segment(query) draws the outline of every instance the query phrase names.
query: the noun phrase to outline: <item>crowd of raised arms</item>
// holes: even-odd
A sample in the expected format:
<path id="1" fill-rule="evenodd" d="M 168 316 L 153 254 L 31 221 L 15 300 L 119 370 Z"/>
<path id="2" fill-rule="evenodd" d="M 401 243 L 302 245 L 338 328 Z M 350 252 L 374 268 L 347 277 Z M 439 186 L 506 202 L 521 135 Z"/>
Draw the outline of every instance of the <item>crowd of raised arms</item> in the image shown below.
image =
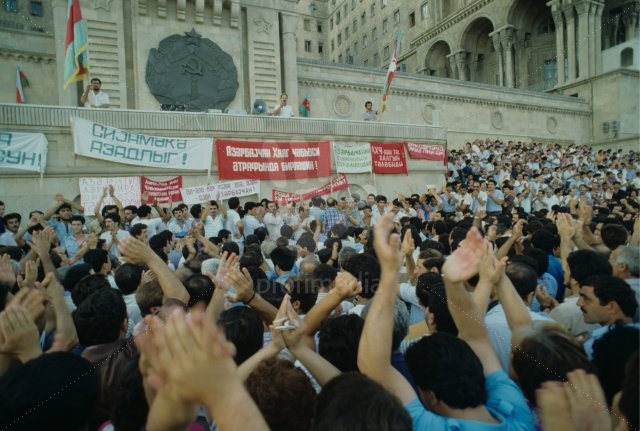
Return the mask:
<path id="1" fill-rule="evenodd" d="M 199 204 L 123 206 L 114 187 L 107 187 L 94 210 L 58 194 L 49 210 L 20 214 L 8 200 L 0 204 L 0 428 L 14 430 L 315 430 L 599 430 L 639 430 L 638 374 L 640 266 L 640 158 L 637 153 L 550 144 L 479 140 L 450 153 L 445 183 L 391 196 L 344 193 L 345 197 L 313 197 L 311 202 L 216 200 Z"/>

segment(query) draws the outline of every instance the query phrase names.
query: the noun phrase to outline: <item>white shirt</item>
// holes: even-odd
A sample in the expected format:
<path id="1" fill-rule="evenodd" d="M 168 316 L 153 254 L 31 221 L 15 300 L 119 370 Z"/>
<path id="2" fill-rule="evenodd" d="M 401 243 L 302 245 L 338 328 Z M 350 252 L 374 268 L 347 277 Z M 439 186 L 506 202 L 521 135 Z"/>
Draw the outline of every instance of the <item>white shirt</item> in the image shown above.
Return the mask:
<path id="1" fill-rule="evenodd" d="M 87 101 L 84 106 L 91 109 L 93 106 L 98 107 L 105 104 L 110 104 L 109 96 L 101 90 L 96 94 L 92 89 L 87 97 Z"/>
<path id="2" fill-rule="evenodd" d="M 241 219 L 239 215 L 236 210 L 229 209 L 227 212 L 226 225 L 226 229 L 232 233 L 232 240 L 235 242 L 244 242 L 244 237 L 237 238 L 236 236 L 239 232 L 238 223 L 241 223 Z"/>
<path id="3" fill-rule="evenodd" d="M 244 225 L 244 234 L 246 238 L 246 236 L 254 234 L 255 229 L 259 228 L 264 226 L 256 217 L 246 213 L 242 220 Z"/>
<path id="4" fill-rule="evenodd" d="M 224 220 L 221 215 L 217 215 L 214 220 L 211 216 L 207 216 L 204 222 L 204 229 L 205 235 L 204 235 L 207 239 L 213 237 L 217 237 L 220 230 L 224 228 Z"/>
<path id="5" fill-rule="evenodd" d="M 281 108 L 278 116 L 281 117 L 290 118 L 288 117 L 293 117 L 293 110 L 291 106 L 290 105 L 286 105 Z"/>
<path id="6" fill-rule="evenodd" d="M 137 217 L 131 222 L 131 226 L 138 224 L 143 224 L 147 226 L 147 238 L 151 238 L 153 236 L 157 234 L 161 231 L 160 227 L 163 223 L 161 218 L 147 219 L 142 219 Z"/>
<path id="7" fill-rule="evenodd" d="M 110 243 L 112 244 L 109 250 L 108 249 L 109 254 L 117 258 L 121 258 L 121 254 L 115 242 L 113 242 L 112 231 L 106 231 L 101 234 L 99 238 L 105 241 L 106 244 Z M 119 229 L 117 230 L 116 236 L 119 242 L 120 240 L 130 237 L 129 232 Z"/>
<path id="8" fill-rule="evenodd" d="M 267 228 L 270 239 L 274 240 L 274 241 L 280 237 L 280 228 L 284 225 L 283 218 L 278 214 L 274 215 L 268 211 L 263 218 L 264 223 L 266 228 Z"/>

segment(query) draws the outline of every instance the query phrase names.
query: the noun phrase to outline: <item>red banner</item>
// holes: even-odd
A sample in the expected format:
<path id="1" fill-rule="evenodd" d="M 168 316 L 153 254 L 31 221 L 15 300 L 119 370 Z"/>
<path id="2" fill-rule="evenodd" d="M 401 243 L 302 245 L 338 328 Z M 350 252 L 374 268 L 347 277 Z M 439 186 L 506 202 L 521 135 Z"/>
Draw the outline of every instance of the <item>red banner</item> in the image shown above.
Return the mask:
<path id="1" fill-rule="evenodd" d="M 181 191 L 182 185 L 182 177 L 179 176 L 166 181 L 155 181 L 143 176 L 142 175 L 140 184 L 141 190 L 141 194 L 143 203 L 152 203 L 156 200 L 159 202 L 178 202 L 182 201 Z"/>
<path id="2" fill-rule="evenodd" d="M 406 159 L 404 148 L 404 143 L 390 143 L 370 142 L 373 168 L 373 173 L 388 174 L 397 174 L 401 173 L 408 174 Z"/>
<path id="3" fill-rule="evenodd" d="M 411 143 L 406 143 L 407 149 L 409 156 L 413 159 L 419 159 L 437 161 L 444 161 L 446 153 L 445 147 L 440 145 L 427 145 Z"/>
<path id="4" fill-rule="evenodd" d="M 216 143 L 216 148 L 219 179 L 243 179 L 276 180 L 306 178 L 327 177 L 331 176 L 331 153 L 329 141 L 302 142 L 281 142 L 241 141 L 218 139 Z"/>
<path id="5" fill-rule="evenodd" d="M 296 202 L 301 200 L 306 201 L 310 200 L 314 196 L 322 196 L 332 194 L 333 192 L 347 189 L 349 186 L 346 176 L 342 174 L 337 177 L 328 183 L 319 188 L 300 194 L 277 190 L 272 190 L 272 200 L 277 203 L 296 201 Z"/>

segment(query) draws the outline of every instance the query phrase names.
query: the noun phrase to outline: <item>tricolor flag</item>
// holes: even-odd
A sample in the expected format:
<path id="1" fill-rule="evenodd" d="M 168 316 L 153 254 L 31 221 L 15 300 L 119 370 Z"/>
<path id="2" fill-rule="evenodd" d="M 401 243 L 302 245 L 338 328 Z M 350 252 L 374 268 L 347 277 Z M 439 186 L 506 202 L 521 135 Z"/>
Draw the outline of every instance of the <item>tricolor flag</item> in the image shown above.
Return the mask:
<path id="1" fill-rule="evenodd" d="M 303 117 L 309 117 L 310 115 L 311 108 L 310 107 L 310 102 L 309 97 L 310 96 L 306 95 L 305 98 L 300 106 L 299 111 L 300 115 Z"/>
<path id="2" fill-rule="evenodd" d="M 16 83 L 16 103 L 25 103 L 25 98 L 23 90 L 24 87 L 29 87 L 29 82 L 26 77 L 24 73 L 17 66 Z"/>
<path id="3" fill-rule="evenodd" d="M 89 68 L 88 53 L 88 38 L 86 25 L 82 17 L 79 0 L 68 0 L 67 22 L 65 44 L 64 75 L 64 90 L 72 83 L 83 79 L 84 75 L 88 75 Z"/>
<path id="4" fill-rule="evenodd" d="M 380 113 L 384 113 L 387 107 L 386 104 L 388 95 L 390 91 L 391 83 L 395 74 L 397 68 L 398 56 L 400 49 L 402 35 L 402 31 L 399 31 L 397 38 L 393 56 L 388 68 L 383 94 Z"/>

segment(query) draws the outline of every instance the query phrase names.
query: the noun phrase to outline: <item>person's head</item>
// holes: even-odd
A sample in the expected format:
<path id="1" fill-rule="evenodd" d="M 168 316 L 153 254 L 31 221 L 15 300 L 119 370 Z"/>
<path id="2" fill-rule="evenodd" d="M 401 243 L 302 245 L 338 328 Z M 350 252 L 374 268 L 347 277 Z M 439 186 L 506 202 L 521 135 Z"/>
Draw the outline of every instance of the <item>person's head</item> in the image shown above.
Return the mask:
<path id="1" fill-rule="evenodd" d="M 71 287 L 71 297 L 74 304 L 77 308 L 85 299 L 98 290 L 111 287 L 108 281 L 104 274 L 91 274 L 82 278 Z M 89 272 L 91 269 L 90 264 L 88 268 Z"/>
<path id="2" fill-rule="evenodd" d="M 126 306 L 121 293 L 114 289 L 108 288 L 98 290 L 85 299 L 72 314 L 74 323 L 78 334 L 79 343 L 84 346 L 88 346 L 104 344 L 114 342 L 125 335 L 127 327 L 127 313 Z"/>
<path id="3" fill-rule="evenodd" d="M 289 278 L 286 282 L 286 287 L 291 297 L 290 301 L 295 311 L 299 314 L 306 314 L 315 305 L 317 298 L 317 285 L 311 277 L 296 277 L 294 278 Z"/>
<path id="4" fill-rule="evenodd" d="M 375 205 L 376 201 L 376 195 L 372 194 L 369 194 L 368 193 L 366 202 L 369 207 L 373 207 Z"/>
<path id="5" fill-rule="evenodd" d="M 350 372 L 339 375 L 324 385 L 318 398 L 311 431 L 357 430 L 362 431 L 407 431 L 412 429 L 411 417 L 397 398 L 373 380 L 360 373 Z"/>
<path id="6" fill-rule="evenodd" d="M 537 277 L 541 278 L 543 274 L 547 272 L 548 268 L 548 258 L 547 253 L 540 249 L 534 248 L 529 248 L 524 250 L 523 255 L 535 260 L 536 266 L 533 268 L 537 270 Z"/>
<path id="7" fill-rule="evenodd" d="M 0 428 L 26 430 L 52 429 L 80 431 L 86 428 L 98 401 L 99 386 L 95 368 L 85 359 L 72 353 L 56 352 L 42 355 L 19 366 L 11 368 L 0 379 Z"/>
<path id="8" fill-rule="evenodd" d="M 275 202 L 269 201 L 268 200 L 267 207 L 267 212 L 271 213 L 275 215 L 277 211 L 277 205 Z"/>
<path id="9" fill-rule="evenodd" d="M 137 239 L 146 243 L 148 239 L 147 236 L 148 229 L 146 225 L 142 223 L 137 223 L 130 228 L 129 232 L 131 236 Z"/>
<path id="10" fill-rule="evenodd" d="M 245 306 L 238 306 L 225 310 L 221 313 L 217 323 L 224 331 L 226 339 L 234 344 L 236 350 L 236 354 L 234 358 L 236 364 L 240 364 L 257 352 L 263 347 L 263 323 L 259 314 L 252 308 Z"/>
<path id="11" fill-rule="evenodd" d="M 21 221 L 21 215 L 17 213 L 11 213 L 4 216 L 2 220 L 5 227 L 7 231 L 14 233 L 14 234 L 18 232 Z"/>
<path id="12" fill-rule="evenodd" d="M 420 391 L 420 397 L 426 408 L 437 414 L 443 413 L 440 403 L 446 404 L 449 408 L 462 409 L 478 407 L 486 403 L 487 397 L 483 367 L 481 362 L 466 342 L 450 334 L 437 332 L 432 335 L 421 339 L 410 347 L 405 356 L 410 371 Z"/>
<path id="13" fill-rule="evenodd" d="M 119 290 L 126 296 L 135 292 L 140 284 L 142 276 L 142 271 L 139 266 L 127 263 L 124 263 L 118 267 L 114 275 L 115 282 Z"/>
<path id="14" fill-rule="evenodd" d="M 272 358 L 263 360 L 246 379 L 245 386 L 265 419 L 270 429 L 277 430 L 307 431 L 310 427 L 317 395 L 309 379 L 303 370 L 295 366 L 291 361 L 285 359 Z"/>
<path id="15" fill-rule="evenodd" d="M 394 314 L 392 340 L 392 351 L 396 351 L 399 347 L 402 340 L 407 336 L 409 325 L 409 312 L 405 303 L 397 297 L 394 303 Z M 368 302 L 365 306 L 362 312 L 361 317 L 365 319 L 370 309 L 372 302 Z"/>
<path id="16" fill-rule="evenodd" d="M 215 286 L 209 277 L 199 274 L 194 274 L 185 281 L 184 285 L 190 296 L 188 304 L 188 307 L 192 307 L 199 302 L 203 302 L 206 305 L 208 305 L 213 295 Z"/>
<path id="17" fill-rule="evenodd" d="M 566 381 L 566 374 L 577 369 L 583 369 L 590 372 L 591 367 L 587 357 L 580 343 L 562 326 L 548 322 L 534 321 L 534 324 L 515 331 L 512 337 L 512 347 L 510 367 L 510 375 L 519 385 L 527 399 L 535 405 L 536 401 L 535 392 L 544 382 L 557 380 Z"/>
<path id="18" fill-rule="evenodd" d="M 592 361 L 606 397 L 608 406 L 611 406 L 615 394 L 621 390 L 623 385 L 625 366 L 634 353 L 640 348 L 640 331 L 636 328 L 624 325 L 616 325 L 603 335 L 595 340 L 593 344 L 593 350 Z"/>
<path id="19" fill-rule="evenodd" d="M 91 86 L 94 91 L 99 91 L 101 87 L 101 81 L 99 78 L 95 78 L 95 77 L 91 79 Z"/>
<path id="20" fill-rule="evenodd" d="M 601 275 L 612 276 L 612 268 L 606 257 L 592 250 L 577 250 L 570 253 L 567 258 L 567 263 L 569 267 L 571 275 L 572 288 L 576 289 L 585 283 L 586 279 L 592 276 Z"/>
<path id="21" fill-rule="evenodd" d="M 119 229 L 119 225 L 121 221 L 121 219 L 118 213 L 109 213 L 105 214 L 104 219 L 105 226 L 108 231 L 116 231 Z"/>
<path id="22" fill-rule="evenodd" d="M 372 109 L 372 102 L 370 101 L 366 101 L 364 106 L 367 111 L 371 111 Z"/>
<path id="23" fill-rule="evenodd" d="M 640 394 L 639 385 L 639 355 L 637 350 L 625 366 L 625 377 L 618 401 L 618 408 L 623 416 L 621 422 L 621 426 L 617 429 L 628 431 L 636 430 L 640 429 L 639 394 Z"/>
<path id="24" fill-rule="evenodd" d="M 73 215 L 70 220 L 73 233 L 77 235 L 78 234 L 82 233 L 83 228 L 85 223 L 85 219 L 83 216 L 77 215 Z"/>
<path id="25" fill-rule="evenodd" d="M 638 305 L 634 292 L 631 288 L 625 281 L 613 276 L 593 276 L 586 279 L 580 288 L 580 297 L 577 302 L 583 314 L 584 319 L 586 323 L 595 323 L 603 325 L 607 325 L 612 324 L 620 320 L 630 322 L 636 312 Z"/>
<path id="26" fill-rule="evenodd" d="M 283 92 L 280 97 L 280 102 L 284 105 L 286 105 L 288 100 L 288 96 L 287 94 Z"/>
<path id="27" fill-rule="evenodd" d="M 155 315 L 159 311 L 163 304 L 163 292 L 157 280 L 153 280 L 142 283 L 135 292 L 136 303 L 140 309 L 142 317 L 149 315 Z"/>
<path id="28" fill-rule="evenodd" d="M 124 215 L 125 221 L 130 222 L 137 216 L 137 207 L 133 205 L 129 205 L 124 207 Z"/>
<path id="29" fill-rule="evenodd" d="M 111 422 L 114 428 L 118 430 L 123 430 L 144 429 L 149 409 L 149 405 L 145 396 L 145 392 L 143 382 L 143 377 L 140 371 L 139 362 L 139 355 L 125 363 L 116 372 L 114 387 L 109 389 L 113 390 L 113 396 L 111 412 Z"/>
<path id="30" fill-rule="evenodd" d="M 629 233 L 623 225 L 615 223 L 608 223 L 603 226 L 600 233 L 603 242 L 610 250 L 614 250 L 618 247 L 626 244 L 628 239 Z"/>
<path id="31" fill-rule="evenodd" d="M 382 214 L 387 204 L 387 200 L 386 196 L 382 195 L 377 195 L 375 199 L 379 212 Z"/>
<path id="32" fill-rule="evenodd" d="M 270 256 L 275 268 L 276 272 L 282 273 L 291 271 L 294 265 L 297 258 L 297 253 L 287 247 L 278 247 L 271 251 Z"/>
<path id="33" fill-rule="evenodd" d="M 304 258 L 310 253 L 314 253 L 316 250 L 316 244 L 314 239 L 312 235 L 307 233 L 302 234 L 296 243 L 299 256 Z"/>
<path id="34" fill-rule="evenodd" d="M 354 276 L 362 285 L 362 291 L 359 295 L 368 299 L 372 298 L 379 285 L 380 277 L 380 267 L 376 257 L 368 253 L 361 253 L 350 258 L 347 262 L 345 270 Z"/>
<path id="35" fill-rule="evenodd" d="M 559 247 L 560 243 L 560 238 L 556 235 L 550 231 L 546 229 L 539 229 L 532 234 L 531 240 L 531 244 L 536 248 L 542 249 L 544 251 L 548 254 L 553 254 L 555 249 Z"/>
<path id="36" fill-rule="evenodd" d="M 85 253 L 83 258 L 85 263 L 89 264 L 94 273 L 99 274 L 108 275 L 111 270 L 111 261 L 107 251 L 103 249 L 91 249 Z"/>
<path id="37" fill-rule="evenodd" d="M 357 362 L 357 354 L 361 335 L 364 324 L 364 320 L 360 316 L 353 314 L 346 314 L 335 317 L 330 317 L 323 322 L 320 327 L 318 341 L 318 353 L 342 372 L 354 371 L 358 371 Z"/>
<path id="38" fill-rule="evenodd" d="M 628 246 L 622 245 L 612 251 L 609 258 L 609 262 L 613 269 L 613 275 L 622 279 L 633 278 L 640 278 L 640 246 Z"/>
<path id="39" fill-rule="evenodd" d="M 239 198 L 234 196 L 235 197 L 231 197 L 228 201 L 228 205 L 229 209 L 233 210 L 237 210 L 240 206 L 240 202 Z"/>
<path id="40" fill-rule="evenodd" d="M 420 303 L 425 309 L 425 320 L 430 330 L 454 335 L 458 335 L 458 330 L 448 307 L 446 293 L 442 277 L 436 273 L 430 272 L 423 275 L 419 276 L 416 286 L 416 295 Z"/>
<path id="41" fill-rule="evenodd" d="M 142 205 L 138 207 L 137 213 L 138 217 L 142 219 L 150 217 L 151 212 L 151 208 L 149 205 L 143 204 Z"/>
<path id="42" fill-rule="evenodd" d="M 509 263 L 505 271 L 506 276 L 510 279 L 520 297 L 528 307 L 532 303 L 537 283 L 537 275 L 535 270 L 529 265 L 525 263 L 515 261 Z"/>
<path id="43" fill-rule="evenodd" d="M 283 225 L 280 229 L 280 235 L 286 239 L 289 240 L 293 238 L 293 228 L 289 225 Z"/>

